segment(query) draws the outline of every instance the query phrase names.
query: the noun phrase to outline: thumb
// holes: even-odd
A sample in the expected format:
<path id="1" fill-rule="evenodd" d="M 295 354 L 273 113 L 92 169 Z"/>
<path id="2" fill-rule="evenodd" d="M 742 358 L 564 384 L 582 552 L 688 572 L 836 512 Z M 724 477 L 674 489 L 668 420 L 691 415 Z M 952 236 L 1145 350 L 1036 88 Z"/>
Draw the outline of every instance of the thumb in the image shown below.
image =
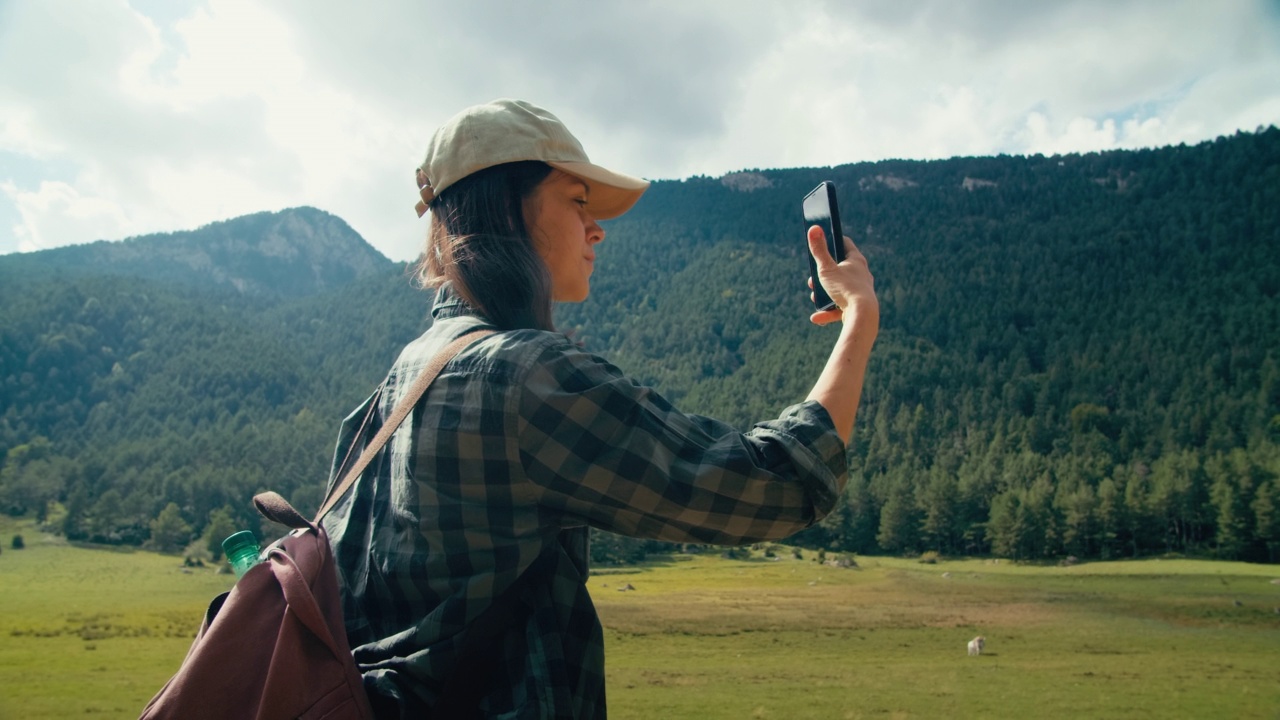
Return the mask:
<path id="1" fill-rule="evenodd" d="M 814 258 L 819 271 L 826 270 L 836 264 L 830 253 L 823 229 L 818 225 L 814 225 L 809 228 L 807 238 L 810 251 Z"/>

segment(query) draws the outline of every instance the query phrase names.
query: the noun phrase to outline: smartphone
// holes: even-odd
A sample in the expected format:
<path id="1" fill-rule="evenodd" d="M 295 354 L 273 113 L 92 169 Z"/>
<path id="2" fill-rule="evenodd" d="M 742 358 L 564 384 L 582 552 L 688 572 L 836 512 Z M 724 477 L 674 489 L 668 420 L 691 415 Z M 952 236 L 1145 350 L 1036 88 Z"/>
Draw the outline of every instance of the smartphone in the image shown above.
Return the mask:
<path id="1" fill-rule="evenodd" d="M 833 258 L 838 262 L 844 259 L 844 244 L 834 183 L 825 181 L 804 197 L 802 204 L 805 236 L 807 238 L 808 229 L 815 224 L 821 227 L 827 242 L 828 248 Z M 811 253 L 805 250 L 809 258 L 810 276 L 813 280 L 813 300 L 816 310 L 829 310 L 837 307 L 819 282 L 816 261 Z"/>

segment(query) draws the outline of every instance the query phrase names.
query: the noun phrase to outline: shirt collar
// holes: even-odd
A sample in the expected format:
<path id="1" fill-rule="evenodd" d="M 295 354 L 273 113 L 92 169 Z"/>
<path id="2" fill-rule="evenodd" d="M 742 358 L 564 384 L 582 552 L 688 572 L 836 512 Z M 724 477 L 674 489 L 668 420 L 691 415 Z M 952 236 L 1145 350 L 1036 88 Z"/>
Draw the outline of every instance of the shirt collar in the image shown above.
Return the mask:
<path id="1" fill-rule="evenodd" d="M 475 309 L 468 305 L 458 292 L 454 289 L 451 282 L 445 282 L 438 287 L 431 314 L 434 320 L 441 320 L 468 315 L 478 315 Z"/>

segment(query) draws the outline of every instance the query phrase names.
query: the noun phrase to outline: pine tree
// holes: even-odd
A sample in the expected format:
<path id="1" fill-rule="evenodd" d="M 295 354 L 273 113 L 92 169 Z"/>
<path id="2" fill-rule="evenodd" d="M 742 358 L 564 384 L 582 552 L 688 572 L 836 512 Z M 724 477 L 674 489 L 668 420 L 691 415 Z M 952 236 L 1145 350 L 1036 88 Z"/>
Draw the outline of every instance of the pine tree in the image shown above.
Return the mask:
<path id="1" fill-rule="evenodd" d="M 182 516 L 181 511 L 177 504 L 170 502 L 149 525 L 151 532 L 150 546 L 162 552 L 171 552 L 180 549 L 191 539 L 192 529 Z"/>

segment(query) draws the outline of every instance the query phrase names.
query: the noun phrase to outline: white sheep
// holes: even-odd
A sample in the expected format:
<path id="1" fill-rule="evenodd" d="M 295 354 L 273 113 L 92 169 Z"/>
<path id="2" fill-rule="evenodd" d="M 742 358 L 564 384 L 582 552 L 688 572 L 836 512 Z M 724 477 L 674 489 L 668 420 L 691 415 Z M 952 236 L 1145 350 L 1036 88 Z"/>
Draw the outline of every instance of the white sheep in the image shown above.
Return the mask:
<path id="1" fill-rule="evenodd" d="M 976 656 L 981 654 L 985 645 L 985 638 L 982 636 L 978 636 L 968 642 L 968 656 Z"/>

